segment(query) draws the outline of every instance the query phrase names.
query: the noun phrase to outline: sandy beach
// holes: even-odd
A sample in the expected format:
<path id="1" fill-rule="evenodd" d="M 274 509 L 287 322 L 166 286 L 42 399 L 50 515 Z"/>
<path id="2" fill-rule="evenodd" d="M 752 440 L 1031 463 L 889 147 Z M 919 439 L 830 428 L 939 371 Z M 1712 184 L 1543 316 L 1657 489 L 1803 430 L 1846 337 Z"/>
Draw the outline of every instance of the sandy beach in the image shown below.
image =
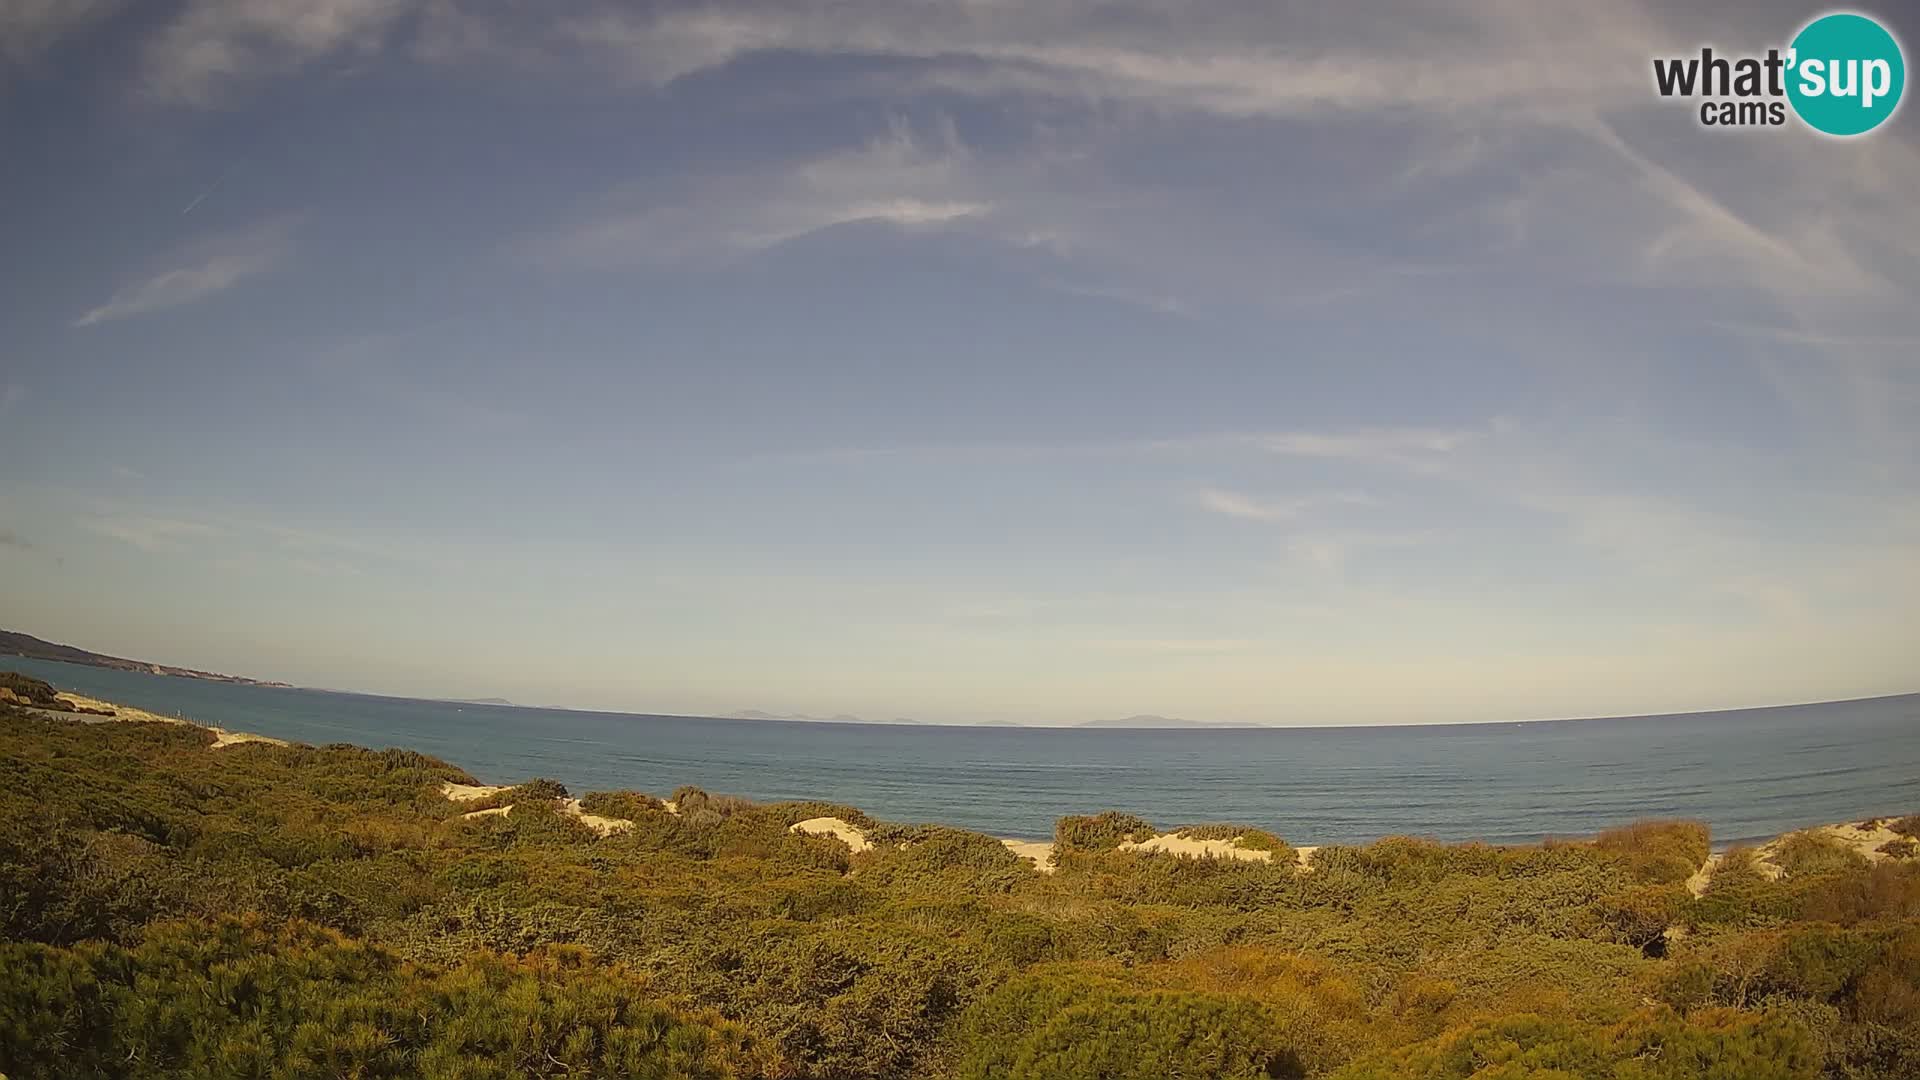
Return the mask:
<path id="1" fill-rule="evenodd" d="M 112 716 L 100 716 L 89 713 L 64 713 L 56 710 L 38 709 L 46 716 L 83 722 L 149 722 L 194 727 L 211 732 L 216 737 L 210 748 L 216 749 L 239 744 L 253 742 L 287 746 L 286 740 L 251 733 L 230 731 L 216 726 L 199 723 L 179 717 L 158 714 L 134 707 L 113 703 L 71 692 L 61 692 L 59 696 L 82 709 L 109 711 Z"/>

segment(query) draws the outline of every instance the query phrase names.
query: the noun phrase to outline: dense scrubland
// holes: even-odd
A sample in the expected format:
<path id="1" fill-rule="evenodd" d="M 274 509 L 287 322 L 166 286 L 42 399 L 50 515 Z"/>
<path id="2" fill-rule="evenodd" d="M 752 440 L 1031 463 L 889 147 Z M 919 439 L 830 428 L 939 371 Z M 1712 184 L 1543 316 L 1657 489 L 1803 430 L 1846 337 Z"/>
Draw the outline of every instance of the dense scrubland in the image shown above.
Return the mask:
<path id="1" fill-rule="evenodd" d="M 636 823 L 604 838 L 562 809 L 566 789 L 546 780 L 492 798 L 513 812 L 467 818 L 440 785 L 476 782 L 457 767 L 409 751 L 245 744 L 213 749 L 209 732 L 179 725 L 70 722 L 0 705 L 0 1071 L 11 1077 L 337 1077 L 1180 1078 L 1752 1080 L 1920 1077 L 1920 869 L 1906 848 L 1876 862 L 1813 834 L 1777 847 L 1774 870 L 1737 851 L 1719 861 L 1698 897 L 1685 884 L 1709 856 L 1708 832 L 1694 823 L 1639 823 L 1586 840 L 1507 848 L 1392 838 L 1362 847 L 1322 847 L 1299 865 L 1282 839 L 1237 827 L 1206 826 L 1197 835 L 1252 837 L 1271 862 L 1187 859 L 1117 850 L 1150 825 L 1122 813 L 1062 819 L 1056 834 L 1056 873 L 1043 874 L 994 839 L 950 828 L 882 824 L 847 806 L 762 804 L 684 789 L 671 807 L 637 791 L 585 794 L 579 809 Z M 814 816 L 838 816 L 867 830 L 869 852 L 788 828 Z"/>

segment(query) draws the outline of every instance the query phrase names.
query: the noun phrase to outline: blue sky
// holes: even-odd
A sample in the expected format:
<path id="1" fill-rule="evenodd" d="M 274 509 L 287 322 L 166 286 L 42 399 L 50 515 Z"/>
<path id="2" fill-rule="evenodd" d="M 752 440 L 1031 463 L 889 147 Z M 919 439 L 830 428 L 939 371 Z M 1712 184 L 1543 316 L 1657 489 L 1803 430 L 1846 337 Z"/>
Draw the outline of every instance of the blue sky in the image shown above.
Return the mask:
<path id="1" fill-rule="evenodd" d="M 1816 11 L 1789 5 L 1395 4 L 956 2 L 491 5 L 450 0 L 24 0 L 0 8 L 0 562 L 8 627 L 109 652 L 322 686 L 666 712 L 775 711 L 1058 723 L 1134 713 L 1285 724 L 1487 720 L 1708 708 L 1913 691 L 1920 647 L 1920 148 L 1910 107 L 1870 137 L 1831 141 L 1798 127 L 1715 133 L 1651 91 L 1651 57 L 1780 45 Z"/>

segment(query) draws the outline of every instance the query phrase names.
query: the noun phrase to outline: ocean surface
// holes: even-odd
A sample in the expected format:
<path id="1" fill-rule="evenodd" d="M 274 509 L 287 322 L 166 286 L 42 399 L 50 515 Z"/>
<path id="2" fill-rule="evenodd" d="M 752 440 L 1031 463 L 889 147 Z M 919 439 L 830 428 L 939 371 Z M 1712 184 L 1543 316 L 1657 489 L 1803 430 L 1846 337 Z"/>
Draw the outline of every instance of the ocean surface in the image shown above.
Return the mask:
<path id="1" fill-rule="evenodd" d="M 813 798 L 851 804 L 887 821 L 944 823 L 1009 837 L 1048 837 L 1060 815 L 1123 808 L 1162 826 L 1227 821 L 1269 829 L 1297 844 L 1357 842 L 1395 834 L 1508 842 L 1584 834 L 1646 816 L 1680 816 L 1708 821 L 1718 845 L 1773 836 L 1799 827 L 1884 814 L 1920 812 L 1920 694 L 1837 703 L 1692 714 L 1547 722 L 1353 728 L 1142 730 L 871 725 L 668 717 L 493 706 L 236 685 L 0 656 L 0 670 L 18 670 L 76 692 L 222 727 L 299 741 L 417 749 L 459 765 L 486 783 L 513 783 L 540 776 L 558 779 L 575 792 L 626 787 L 664 795 L 683 783 L 764 800 Z"/>

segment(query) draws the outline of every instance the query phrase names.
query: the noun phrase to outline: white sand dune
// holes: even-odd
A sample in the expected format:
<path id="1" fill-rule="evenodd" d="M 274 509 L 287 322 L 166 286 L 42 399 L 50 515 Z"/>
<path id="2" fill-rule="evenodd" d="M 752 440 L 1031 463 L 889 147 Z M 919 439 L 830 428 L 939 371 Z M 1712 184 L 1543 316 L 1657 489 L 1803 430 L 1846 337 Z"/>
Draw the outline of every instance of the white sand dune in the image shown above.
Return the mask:
<path id="1" fill-rule="evenodd" d="M 847 844 L 854 855 L 870 850 L 873 846 L 863 830 L 837 817 L 820 817 L 801 821 L 790 826 L 790 831 L 803 834 L 832 836 Z"/>
<path id="2" fill-rule="evenodd" d="M 1054 846 L 1051 842 L 1039 841 L 1026 841 L 1002 838 L 1000 842 L 1016 855 L 1031 861 L 1039 872 L 1051 874 L 1058 869 L 1053 863 Z"/>
<path id="3" fill-rule="evenodd" d="M 60 697 L 84 709 L 105 709 L 114 713 L 110 718 L 77 713 L 71 718 L 87 722 L 150 722 L 201 728 L 214 734 L 215 739 L 208 749 L 216 749 L 244 743 L 261 743 L 279 746 L 289 745 L 285 740 L 244 732 L 234 732 L 212 725 L 201 724 L 179 717 L 166 716 L 141 709 L 96 699 L 75 693 L 61 692 Z M 58 712 L 41 710 L 45 716 L 63 716 Z"/>
<path id="4" fill-rule="evenodd" d="M 506 786 L 468 785 L 449 781 L 443 783 L 441 789 L 443 795 L 451 801 L 462 802 L 475 801 L 495 795 L 510 789 Z"/>
<path id="5" fill-rule="evenodd" d="M 579 798 L 570 798 L 559 801 L 562 812 L 574 817 L 603 837 L 631 830 L 635 823 L 631 820 L 607 817 L 583 812 Z M 471 802 L 490 797 L 511 789 L 507 786 L 485 785 L 469 785 L 446 781 L 441 786 L 441 793 L 452 802 Z M 463 813 L 462 820 L 468 820 L 491 816 L 503 816 L 510 813 L 515 804 Z"/>
<path id="6" fill-rule="evenodd" d="M 1876 818 L 1858 822 L 1849 822 L 1823 825 L 1800 831 L 1839 841 L 1871 863 L 1888 860 L 1890 856 L 1878 850 L 1882 845 L 1903 838 L 1889 827 L 1892 818 Z M 1777 859 L 1782 844 L 1793 834 L 1789 833 L 1753 848 L 1753 865 L 1758 872 L 1771 879 L 1781 878 L 1787 872 Z M 1696 897 L 1703 895 L 1710 882 L 1713 872 L 1723 860 L 1723 854 L 1715 853 L 1685 882 L 1689 892 Z"/>
<path id="7" fill-rule="evenodd" d="M 603 837 L 633 829 L 635 824 L 632 820 L 608 817 L 586 813 L 582 810 L 580 800 L 575 797 L 563 801 L 562 810 L 574 817 Z"/>
<path id="8" fill-rule="evenodd" d="M 1274 852 L 1263 850 L 1253 850 L 1237 846 L 1240 837 L 1229 839 L 1198 839 L 1174 833 L 1157 835 L 1144 841 L 1124 841 L 1119 846 L 1118 850 L 1170 854 L 1183 857 L 1210 858 L 1224 858 L 1249 861 L 1271 861 Z"/>

